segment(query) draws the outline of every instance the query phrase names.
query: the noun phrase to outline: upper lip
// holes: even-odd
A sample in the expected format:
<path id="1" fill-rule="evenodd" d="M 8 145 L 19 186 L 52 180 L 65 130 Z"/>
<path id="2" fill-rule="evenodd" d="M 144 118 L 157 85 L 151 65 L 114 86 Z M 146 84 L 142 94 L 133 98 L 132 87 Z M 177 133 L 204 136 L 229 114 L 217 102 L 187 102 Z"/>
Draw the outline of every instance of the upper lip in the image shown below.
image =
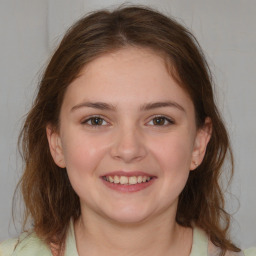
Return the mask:
<path id="1" fill-rule="evenodd" d="M 116 171 L 105 173 L 107 174 L 102 175 L 102 177 L 107 176 L 124 176 L 129 177 L 136 176 L 140 176 L 155 177 L 155 176 L 148 173 L 147 173 L 140 171 L 126 171 L 128 172 L 121 170 L 117 171 Z"/>

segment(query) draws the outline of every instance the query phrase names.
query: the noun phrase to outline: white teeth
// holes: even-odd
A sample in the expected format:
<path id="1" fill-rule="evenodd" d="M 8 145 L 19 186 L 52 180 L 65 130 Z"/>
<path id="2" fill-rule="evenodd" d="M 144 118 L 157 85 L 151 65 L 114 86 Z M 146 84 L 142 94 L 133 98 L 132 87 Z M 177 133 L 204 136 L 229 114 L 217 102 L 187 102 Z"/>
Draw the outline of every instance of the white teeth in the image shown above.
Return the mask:
<path id="1" fill-rule="evenodd" d="M 151 178 L 147 176 L 137 176 L 139 177 L 133 176 L 129 177 L 125 176 L 117 176 L 117 175 L 113 177 L 111 176 L 105 176 L 104 179 L 109 182 L 117 184 L 128 185 L 126 184 L 133 185 L 138 183 L 142 183 L 150 181 L 153 178 Z"/>
<path id="2" fill-rule="evenodd" d="M 118 176 L 114 176 L 114 183 L 119 183 L 120 181 Z"/>
<path id="3" fill-rule="evenodd" d="M 142 182 L 142 176 L 140 176 L 137 178 L 137 182 L 140 183 Z"/>
<path id="4" fill-rule="evenodd" d="M 128 184 L 129 179 L 128 181 L 128 177 L 125 176 L 121 176 L 120 179 L 120 184 Z"/>
<path id="5" fill-rule="evenodd" d="M 131 177 L 129 177 L 129 184 L 137 184 L 137 177 L 133 176 Z"/>

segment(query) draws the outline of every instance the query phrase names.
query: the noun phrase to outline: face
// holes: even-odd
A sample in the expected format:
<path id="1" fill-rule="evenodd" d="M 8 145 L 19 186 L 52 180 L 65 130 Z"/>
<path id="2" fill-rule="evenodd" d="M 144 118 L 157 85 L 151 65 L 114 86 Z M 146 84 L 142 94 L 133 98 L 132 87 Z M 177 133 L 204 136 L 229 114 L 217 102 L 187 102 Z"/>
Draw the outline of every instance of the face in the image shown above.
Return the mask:
<path id="1" fill-rule="evenodd" d="M 187 181 L 189 173 L 202 161 L 207 143 L 209 139 L 209 132 L 206 128 L 196 129 L 194 106 L 189 96 L 175 81 L 167 71 L 165 63 L 162 58 L 150 50 L 134 48 L 127 48 L 100 57 L 96 59 L 82 69 L 80 76 L 69 85 L 64 98 L 60 114 L 60 127 L 57 133 L 48 125 L 47 132 L 51 152 L 56 164 L 62 167 L 66 167 L 70 181 L 80 199 L 82 212 L 94 214 L 119 222 L 131 223 L 143 221 L 165 213 L 175 216 L 178 198 Z"/>

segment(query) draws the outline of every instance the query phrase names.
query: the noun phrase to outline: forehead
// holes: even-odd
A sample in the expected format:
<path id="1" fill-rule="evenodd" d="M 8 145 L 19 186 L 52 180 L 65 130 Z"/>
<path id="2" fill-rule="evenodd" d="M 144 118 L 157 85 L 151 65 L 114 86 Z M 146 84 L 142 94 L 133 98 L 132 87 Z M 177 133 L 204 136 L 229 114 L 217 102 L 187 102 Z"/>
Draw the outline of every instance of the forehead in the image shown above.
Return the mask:
<path id="1" fill-rule="evenodd" d="M 99 78 L 103 76 L 111 78 L 114 74 L 115 79 L 120 75 L 119 77 L 127 78 L 128 73 L 134 77 L 131 78 L 135 78 L 136 74 L 140 73 L 142 77 L 146 73 L 151 76 L 157 75 L 157 72 L 161 71 L 161 73 L 168 73 L 167 65 L 163 57 L 159 54 L 150 49 L 146 48 L 130 47 L 126 47 L 115 51 L 103 54 L 92 61 L 83 68 L 78 76 L 78 78 L 86 74 L 88 79 L 91 77 L 96 78 L 95 75 Z M 154 69 L 154 72 L 150 72 L 152 68 Z"/>
<path id="2" fill-rule="evenodd" d="M 161 55 L 153 51 L 148 49 L 128 47 L 114 52 L 105 54 L 92 61 L 83 68 L 78 76 L 68 87 L 64 100 L 66 102 L 74 101 L 93 100 L 106 102 L 110 100 L 114 104 L 122 103 L 133 104 L 147 101 L 178 100 L 183 101 L 183 104 L 187 104 L 191 106 L 192 103 L 190 98 L 184 90 L 176 82 L 171 75 L 167 67 L 167 63 Z"/>

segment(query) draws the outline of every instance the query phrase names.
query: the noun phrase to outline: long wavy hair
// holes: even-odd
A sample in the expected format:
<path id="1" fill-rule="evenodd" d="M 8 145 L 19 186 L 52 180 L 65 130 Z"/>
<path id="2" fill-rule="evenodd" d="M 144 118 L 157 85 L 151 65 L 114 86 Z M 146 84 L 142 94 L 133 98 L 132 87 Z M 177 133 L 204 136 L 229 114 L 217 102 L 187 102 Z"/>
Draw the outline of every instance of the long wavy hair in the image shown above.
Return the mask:
<path id="1" fill-rule="evenodd" d="M 169 67 L 170 72 L 179 84 L 190 96 L 195 107 L 197 127 L 200 128 L 204 123 L 206 117 L 210 117 L 212 124 L 212 133 L 203 162 L 196 170 L 190 173 L 187 183 L 179 198 L 176 220 L 179 224 L 185 227 L 191 227 L 192 223 L 201 228 L 207 233 L 214 244 L 222 249 L 223 253 L 227 250 L 240 251 L 229 239 L 230 216 L 225 210 L 224 194 L 220 184 L 220 178 L 223 171 L 223 164 L 228 155 L 230 163 L 230 179 L 233 174 L 233 158 L 228 135 L 214 100 L 212 76 L 204 55 L 195 37 L 183 26 L 173 19 L 147 7 L 135 6 L 119 7 L 113 11 L 103 10 L 92 13 L 82 18 L 69 29 L 51 59 L 42 77 L 34 103 L 26 118 L 19 141 L 25 165 L 25 170 L 19 183 L 25 203 L 25 210 L 24 227 L 28 220 L 32 220 L 34 230 L 41 239 L 48 243 L 54 243 L 61 246 L 64 242 L 71 217 L 75 220 L 79 217 L 81 212 L 79 198 L 72 188 L 66 172 L 54 163 L 49 148 L 46 133 L 46 127 L 49 123 L 58 128 L 60 110 L 65 92 L 70 83 L 75 79 L 83 67 L 99 56 L 127 47 L 137 47 L 148 48 L 162 55 Z"/>

